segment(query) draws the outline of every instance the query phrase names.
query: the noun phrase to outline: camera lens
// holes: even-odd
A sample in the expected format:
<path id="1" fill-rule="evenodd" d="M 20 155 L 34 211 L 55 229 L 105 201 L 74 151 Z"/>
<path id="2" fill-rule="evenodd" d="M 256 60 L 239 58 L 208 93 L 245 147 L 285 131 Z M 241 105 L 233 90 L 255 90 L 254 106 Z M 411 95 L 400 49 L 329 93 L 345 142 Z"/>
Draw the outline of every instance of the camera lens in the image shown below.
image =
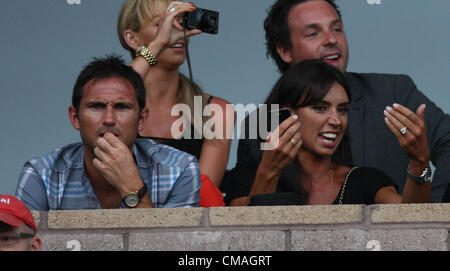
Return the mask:
<path id="1" fill-rule="evenodd" d="M 216 27 L 217 25 L 217 17 L 215 15 L 209 14 L 211 15 L 207 16 L 207 20 L 208 24 L 212 27 Z"/>
<path id="2" fill-rule="evenodd" d="M 217 21 L 217 16 L 214 14 L 205 14 L 203 17 L 203 22 L 202 24 L 205 30 L 212 30 L 217 28 L 218 20 Z"/>

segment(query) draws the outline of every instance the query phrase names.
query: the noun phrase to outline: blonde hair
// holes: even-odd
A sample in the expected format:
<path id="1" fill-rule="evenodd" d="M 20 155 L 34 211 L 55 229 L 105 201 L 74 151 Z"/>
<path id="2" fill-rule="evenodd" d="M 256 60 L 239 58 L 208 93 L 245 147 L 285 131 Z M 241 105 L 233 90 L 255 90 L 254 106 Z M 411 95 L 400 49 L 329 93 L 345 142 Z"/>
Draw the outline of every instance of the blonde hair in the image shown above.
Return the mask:
<path id="1" fill-rule="evenodd" d="M 166 9 L 171 2 L 180 0 L 126 0 L 122 6 L 119 15 L 117 23 L 117 33 L 121 44 L 124 48 L 130 52 L 133 59 L 135 58 L 135 51 L 129 46 L 125 40 L 124 35 L 125 30 L 129 29 L 135 32 L 139 32 L 142 26 L 147 23 L 160 14 Z"/>
<path id="2" fill-rule="evenodd" d="M 180 0 L 126 0 L 122 6 L 119 15 L 117 23 L 117 33 L 122 47 L 130 52 L 132 58 L 135 58 L 135 50 L 129 46 L 125 40 L 124 36 L 124 32 L 128 29 L 134 32 L 140 32 L 141 27 L 163 12 L 172 1 L 182 1 Z M 194 125 L 194 129 L 198 132 L 202 132 L 202 127 L 196 127 L 194 120 L 194 96 L 202 96 L 202 112 L 207 103 L 206 95 L 196 83 L 190 81 L 187 77 L 180 73 L 179 87 L 177 93 L 178 102 L 188 105 L 191 111 L 191 121 Z M 210 118 L 208 117 L 202 117 L 202 125 Z"/>

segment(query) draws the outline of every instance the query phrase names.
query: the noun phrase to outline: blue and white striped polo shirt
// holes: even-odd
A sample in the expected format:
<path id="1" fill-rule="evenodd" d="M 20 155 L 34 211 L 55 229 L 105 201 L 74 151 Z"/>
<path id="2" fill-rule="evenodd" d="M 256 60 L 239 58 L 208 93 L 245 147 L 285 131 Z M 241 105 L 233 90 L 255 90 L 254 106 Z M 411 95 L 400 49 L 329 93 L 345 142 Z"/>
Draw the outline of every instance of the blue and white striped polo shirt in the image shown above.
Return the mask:
<path id="1" fill-rule="evenodd" d="M 16 196 L 23 201 L 32 210 L 64 210 L 87 209 L 98 209 L 102 208 L 95 194 L 92 186 L 87 176 L 84 165 L 84 157 L 83 144 L 79 142 L 65 146 L 50 153 L 33 159 L 27 162 L 21 172 L 16 192 Z M 133 152 L 143 181 L 147 184 L 150 197 L 155 207 L 198 207 L 200 198 L 200 170 L 195 157 L 171 147 L 157 143 L 149 139 L 142 139 L 138 138 L 133 147 Z"/>

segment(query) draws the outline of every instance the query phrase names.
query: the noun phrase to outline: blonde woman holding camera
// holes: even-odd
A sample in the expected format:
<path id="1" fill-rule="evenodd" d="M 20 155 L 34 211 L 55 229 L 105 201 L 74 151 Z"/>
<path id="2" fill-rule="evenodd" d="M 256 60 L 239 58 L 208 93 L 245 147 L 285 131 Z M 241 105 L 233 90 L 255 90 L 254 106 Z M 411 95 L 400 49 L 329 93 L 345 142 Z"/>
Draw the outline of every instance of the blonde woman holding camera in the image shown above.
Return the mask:
<path id="1" fill-rule="evenodd" d="M 179 68 L 186 58 L 185 43 L 190 37 L 203 33 L 197 29 L 183 31 L 182 23 L 183 15 L 196 10 L 196 6 L 192 3 L 168 0 L 126 0 L 120 11 L 117 27 L 118 36 L 123 47 L 129 51 L 134 60 L 130 64 L 142 77 L 146 86 L 147 96 L 146 106 L 149 110 L 149 116 L 144 129 L 140 136 L 149 138 L 161 143 L 169 145 L 196 156 L 199 162 L 201 173 L 209 177 L 216 189 L 220 184 L 224 175 L 229 155 L 231 140 L 226 136 L 227 124 L 234 127 L 234 112 L 227 112 L 227 100 L 204 93 L 202 89 L 179 72 Z M 224 132 L 215 139 L 207 139 L 203 137 L 194 140 L 193 135 L 204 132 L 201 127 L 194 127 L 193 121 L 189 127 L 182 127 L 184 131 L 190 132 L 191 138 L 175 138 L 171 130 L 173 123 L 182 116 L 178 115 L 172 116 L 171 111 L 173 106 L 180 103 L 189 106 L 192 115 L 182 117 L 192 117 L 195 110 L 203 110 L 206 105 L 211 104 L 223 112 L 222 116 L 214 119 L 214 126 Z M 201 98 L 203 108 L 194 108 L 194 97 Z M 203 117 L 202 126 L 207 118 Z"/>

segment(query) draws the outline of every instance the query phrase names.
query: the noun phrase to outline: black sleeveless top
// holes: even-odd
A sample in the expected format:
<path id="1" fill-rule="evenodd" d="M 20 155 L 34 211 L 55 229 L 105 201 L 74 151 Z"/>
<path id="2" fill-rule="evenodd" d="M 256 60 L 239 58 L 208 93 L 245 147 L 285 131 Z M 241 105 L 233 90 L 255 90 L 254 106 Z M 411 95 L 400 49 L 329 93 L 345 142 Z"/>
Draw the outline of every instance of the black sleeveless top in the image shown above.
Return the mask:
<path id="1" fill-rule="evenodd" d="M 334 205 L 345 204 L 361 204 L 370 205 L 375 204 L 375 197 L 378 191 L 383 187 L 392 186 L 398 191 L 398 187 L 392 179 L 383 172 L 377 169 L 368 167 L 355 167 L 347 173 L 347 177 L 336 198 L 333 203 Z M 305 203 L 300 197 L 298 193 L 288 189 L 280 189 L 280 185 L 278 185 L 276 193 L 270 194 L 254 195 L 251 200 L 250 205 L 304 205 Z M 226 203 L 237 196 L 232 197 L 226 199 Z M 237 193 L 245 191 L 234 191 Z M 253 180 L 250 181 L 252 184 Z"/>
<path id="2" fill-rule="evenodd" d="M 149 137 L 144 137 L 138 134 L 138 138 L 146 138 L 151 139 L 159 143 L 167 145 L 173 147 L 177 149 L 195 156 L 199 161 L 202 148 L 203 138 L 199 139 L 191 138 L 186 138 L 182 137 L 178 139 L 171 138 Z M 191 127 L 191 133 L 192 137 L 196 133 L 192 124 Z M 210 96 L 207 101 L 208 105 L 214 96 Z"/>

